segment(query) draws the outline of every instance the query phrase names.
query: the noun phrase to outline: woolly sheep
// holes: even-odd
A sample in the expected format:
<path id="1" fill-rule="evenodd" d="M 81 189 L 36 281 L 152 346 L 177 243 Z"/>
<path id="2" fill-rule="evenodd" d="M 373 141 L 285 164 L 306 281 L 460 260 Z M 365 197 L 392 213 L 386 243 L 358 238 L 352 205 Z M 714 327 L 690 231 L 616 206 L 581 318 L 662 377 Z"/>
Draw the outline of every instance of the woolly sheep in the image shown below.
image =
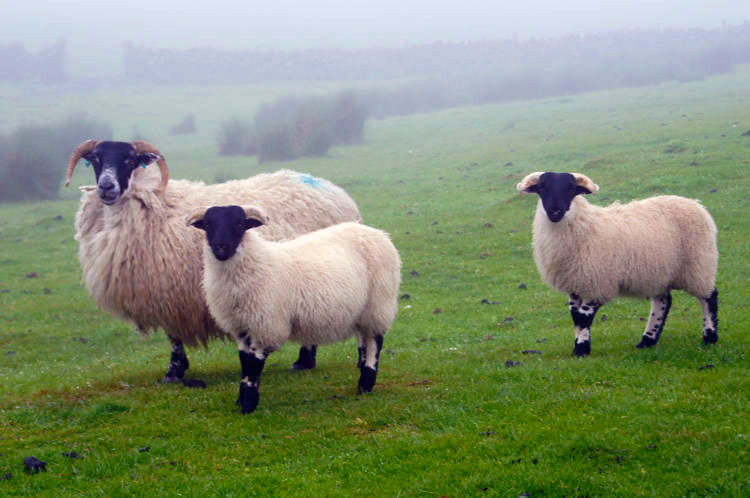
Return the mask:
<path id="1" fill-rule="evenodd" d="M 651 313 L 638 348 L 651 347 L 657 344 L 671 305 L 671 289 L 682 289 L 699 299 L 703 315 L 703 344 L 712 344 L 718 341 L 717 327 L 718 297 L 715 282 L 718 259 L 715 223 L 706 209 L 697 201 L 678 196 L 662 195 L 622 205 L 616 202 L 606 208 L 592 205 L 581 194 L 597 193 L 599 187 L 588 177 L 579 173 L 534 172 L 525 177 L 517 186 L 518 191 L 539 194 L 539 199 L 533 224 L 533 250 L 535 262 L 544 281 L 553 288 L 569 294 L 569 304 L 575 328 L 575 356 L 586 356 L 591 352 L 590 330 L 595 314 L 600 307 L 618 296 L 651 298 Z"/>
<path id="2" fill-rule="evenodd" d="M 258 230 L 263 236 L 273 240 L 288 238 L 340 222 L 361 220 L 357 205 L 342 189 L 323 179 L 287 170 L 214 185 L 182 180 L 170 180 L 166 160 L 153 145 L 140 141 L 131 143 L 88 140 L 75 149 L 69 162 L 66 185 L 70 182 L 76 164 L 82 157 L 92 164 L 97 182 L 96 186 L 84 187 L 75 223 L 84 283 L 89 293 L 100 307 L 124 319 L 134 322 L 141 333 L 146 334 L 161 326 L 171 340 L 172 350 L 170 366 L 162 382 L 178 382 L 189 367 L 183 344 L 193 346 L 223 335 L 209 314 L 200 286 L 201 277 L 200 234 L 184 225 L 183 214 L 198 206 L 219 202 L 256 202 L 273 217 L 273 222 Z M 295 370 L 315 367 L 315 345 L 302 345 Z M 157 161 L 161 175 L 152 169 L 144 166 Z"/>
<path id="3" fill-rule="evenodd" d="M 290 241 L 278 242 L 267 241 L 260 237 L 255 227 L 265 226 L 269 219 L 261 208 L 253 206 L 222 206 L 196 209 L 186 217 L 187 224 L 206 231 L 203 255 L 204 274 L 203 287 L 210 312 L 221 328 L 237 340 L 242 371 L 238 403 L 243 414 L 254 411 L 259 401 L 259 380 L 267 356 L 288 341 L 319 344 L 342 341 L 356 333 L 358 341 L 360 377 L 358 382 L 359 392 L 370 392 L 375 384 L 383 338 L 396 316 L 401 263 L 398 252 L 385 232 L 356 223 L 344 223 L 306 234 Z"/>

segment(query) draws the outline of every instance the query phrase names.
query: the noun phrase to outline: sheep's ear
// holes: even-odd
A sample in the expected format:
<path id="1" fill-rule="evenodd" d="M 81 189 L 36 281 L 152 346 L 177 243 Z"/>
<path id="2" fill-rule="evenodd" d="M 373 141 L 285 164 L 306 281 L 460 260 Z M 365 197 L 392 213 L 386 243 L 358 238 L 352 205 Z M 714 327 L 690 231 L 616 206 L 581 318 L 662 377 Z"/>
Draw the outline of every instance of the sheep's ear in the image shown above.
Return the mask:
<path id="1" fill-rule="evenodd" d="M 246 230 L 258 227 L 267 224 L 268 219 L 265 213 L 261 208 L 254 206 L 241 206 L 245 213 L 245 228 Z"/>
<path id="2" fill-rule="evenodd" d="M 190 212 L 185 218 L 187 226 L 193 226 L 200 229 L 205 229 L 204 220 L 205 215 L 207 208 L 205 207 L 199 207 Z"/>
<path id="3" fill-rule="evenodd" d="M 578 173 L 572 173 L 575 179 L 577 186 L 577 194 L 595 194 L 599 191 L 599 186 L 593 182 L 590 178 L 585 175 Z"/>
<path id="4" fill-rule="evenodd" d="M 534 193 L 537 191 L 537 186 L 539 179 L 543 172 L 535 172 L 526 176 L 516 187 L 519 192 Z"/>

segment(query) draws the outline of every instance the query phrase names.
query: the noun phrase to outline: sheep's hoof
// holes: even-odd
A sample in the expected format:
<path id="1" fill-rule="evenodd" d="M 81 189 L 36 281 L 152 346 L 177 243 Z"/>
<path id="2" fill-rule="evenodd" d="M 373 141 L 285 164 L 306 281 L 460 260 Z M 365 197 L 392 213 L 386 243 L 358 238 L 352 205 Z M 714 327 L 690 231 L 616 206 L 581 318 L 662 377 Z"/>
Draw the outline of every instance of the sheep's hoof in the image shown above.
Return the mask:
<path id="1" fill-rule="evenodd" d="M 591 351 L 591 341 L 580 342 L 580 343 L 576 342 L 574 348 L 573 352 L 574 356 L 580 357 L 584 357 L 589 355 Z"/>
<path id="2" fill-rule="evenodd" d="M 310 349 L 304 346 L 300 347 L 299 354 L 297 361 L 293 364 L 291 368 L 296 371 L 312 369 L 316 367 L 316 346 L 313 345 Z"/>
<path id="3" fill-rule="evenodd" d="M 718 335 L 717 331 L 713 330 L 709 330 L 705 332 L 704 331 L 703 340 L 703 344 L 705 345 L 709 345 L 714 344 L 718 342 Z"/>
<path id="4" fill-rule="evenodd" d="M 172 373 L 171 368 L 170 370 L 163 378 L 161 382 L 164 384 L 177 383 L 178 383 L 182 382 L 182 378 L 177 376 Z"/>
<path id="5" fill-rule="evenodd" d="M 359 379 L 358 388 L 359 395 L 366 392 L 371 392 L 376 382 L 377 370 L 369 367 L 364 366 L 361 370 L 361 375 Z"/>
<path id="6" fill-rule="evenodd" d="M 240 406 L 242 415 L 253 412 L 257 407 L 259 400 L 259 392 L 257 387 L 251 387 L 241 383 L 240 390 L 240 394 L 237 403 Z"/>
<path id="7" fill-rule="evenodd" d="M 658 340 L 658 339 L 653 338 L 646 336 L 642 336 L 642 338 L 640 342 L 636 345 L 636 348 L 640 349 L 653 347 L 657 344 Z"/>

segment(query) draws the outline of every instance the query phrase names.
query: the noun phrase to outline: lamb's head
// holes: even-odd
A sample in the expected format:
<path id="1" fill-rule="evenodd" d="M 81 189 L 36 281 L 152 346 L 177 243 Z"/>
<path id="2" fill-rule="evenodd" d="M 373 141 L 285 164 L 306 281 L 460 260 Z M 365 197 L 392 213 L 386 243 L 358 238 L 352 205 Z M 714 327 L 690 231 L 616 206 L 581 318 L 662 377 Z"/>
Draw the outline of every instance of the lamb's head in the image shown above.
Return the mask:
<path id="1" fill-rule="evenodd" d="M 143 141 L 126 142 L 102 141 L 91 139 L 82 143 L 73 151 L 68 166 L 66 177 L 66 186 L 69 185 L 75 166 L 82 157 L 93 166 L 97 184 L 97 190 L 100 200 L 107 205 L 115 204 L 127 190 L 134 170 L 140 166 L 145 166 L 156 161 L 161 171 L 161 183 L 158 190 L 163 191 L 166 187 L 169 177 L 167 164 L 160 152 L 152 145 Z"/>
<path id="2" fill-rule="evenodd" d="M 558 223 L 570 209 L 571 203 L 578 194 L 589 194 L 596 193 L 599 188 L 591 179 L 580 173 L 535 172 L 526 176 L 516 187 L 518 191 L 538 194 L 548 218 L 551 222 Z"/>
<path id="3" fill-rule="evenodd" d="M 247 230 L 261 226 L 267 223 L 267 218 L 262 209 L 254 206 L 233 206 L 218 206 L 197 208 L 187 215 L 186 220 L 187 224 L 205 231 L 209 247 L 218 261 L 225 261 L 234 256 Z"/>

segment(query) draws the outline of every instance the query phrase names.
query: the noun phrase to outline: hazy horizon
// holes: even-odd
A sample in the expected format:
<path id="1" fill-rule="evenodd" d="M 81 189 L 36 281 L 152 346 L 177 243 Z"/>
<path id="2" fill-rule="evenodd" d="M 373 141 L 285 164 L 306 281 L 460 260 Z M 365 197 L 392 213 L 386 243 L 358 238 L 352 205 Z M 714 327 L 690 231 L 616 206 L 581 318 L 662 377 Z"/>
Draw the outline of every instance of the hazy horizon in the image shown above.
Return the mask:
<path id="1" fill-rule="evenodd" d="M 724 24 L 737 25 L 750 20 L 750 1 L 726 0 L 710 3 L 697 0 L 670 1 L 618 0 L 605 3 L 582 0 L 569 0 L 564 5 L 550 0 L 530 0 L 521 4 L 491 4 L 485 1 L 467 0 L 460 2 L 393 1 L 369 2 L 361 0 L 322 0 L 313 4 L 285 0 L 253 2 L 241 5 L 225 0 L 219 0 L 211 4 L 184 4 L 170 1 L 117 0 L 103 4 L 89 0 L 74 0 L 63 5 L 47 0 L 33 0 L 0 7 L 0 14 L 5 21 L 0 44 L 20 43 L 32 52 L 63 39 L 67 45 L 68 65 L 72 73 L 118 73 L 122 59 L 122 43 L 129 41 L 139 46 L 165 48 L 208 47 L 230 49 L 296 50 L 316 48 L 347 48 L 396 47 L 442 41 L 451 42 L 487 40 L 543 38 L 631 29 L 716 28 Z"/>

